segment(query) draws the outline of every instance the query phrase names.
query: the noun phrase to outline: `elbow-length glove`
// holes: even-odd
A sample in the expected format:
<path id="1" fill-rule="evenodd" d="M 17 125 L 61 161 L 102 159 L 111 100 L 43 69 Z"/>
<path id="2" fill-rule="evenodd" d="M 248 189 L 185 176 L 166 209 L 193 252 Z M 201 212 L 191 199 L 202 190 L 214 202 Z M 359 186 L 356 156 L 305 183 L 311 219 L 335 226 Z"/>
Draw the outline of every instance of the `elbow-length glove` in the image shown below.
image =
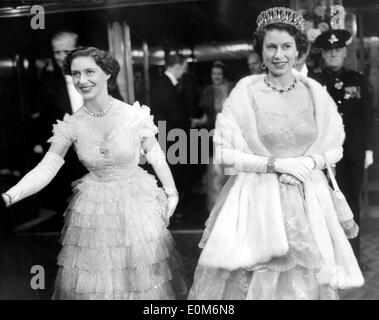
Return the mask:
<path id="1" fill-rule="evenodd" d="M 304 161 L 308 161 L 309 162 L 311 157 L 314 161 L 314 165 L 313 169 L 315 169 L 322 170 L 326 168 L 326 160 L 329 165 L 332 165 L 340 161 L 343 155 L 343 149 L 344 148 L 340 147 L 338 148 L 332 149 L 328 151 L 323 154 L 317 154 L 307 155 L 303 157 Z M 301 183 L 301 180 L 300 180 L 296 177 L 285 173 L 280 176 L 279 181 L 283 183 L 292 184 L 297 184 Z"/>
<path id="2" fill-rule="evenodd" d="M 2 194 L 3 199 L 8 206 L 36 193 L 48 185 L 55 176 L 64 163 L 64 159 L 60 156 L 55 153 L 51 152 L 47 152 L 43 159 L 39 163 L 39 164 L 24 176 L 16 185 L 9 189 L 6 193 Z"/>
<path id="3" fill-rule="evenodd" d="M 166 161 L 166 158 L 157 140 L 153 145 L 151 149 L 145 154 L 146 159 L 152 166 L 162 184 L 167 196 L 168 206 L 166 213 L 165 220 L 167 225 L 169 224 L 169 220 L 174 212 L 179 200 L 178 193 L 176 188 L 175 183 L 168 165 Z"/>
<path id="4" fill-rule="evenodd" d="M 254 172 L 261 173 L 266 172 L 268 157 L 245 153 L 234 149 L 222 148 L 216 155 L 216 157 L 220 163 L 226 166 L 231 166 L 238 171 L 247 172 Z"/>
<path id="5" fill-rule="evenodd" d="M 322 155 L 323 154 L 316 154 L 310 155 L 315 161 L 316 166 L 315 167 L 316 169 L 323 170 L 326 168 L 326 160 L 329 165 L 332 165 L 338 162 L 342 159 L 343 155 L 343 148 L 341 147 L 337 147 L 339 148 L 332 149 L 326 152 Z"/>
<path id="6" fill-rule="evenodd" d="M 227 166 L 233 166 L 238 171 L 265 173 L 267 169 L 268 157 L 251 154 L 232 149 L 223 148 L 218 156 L 221 163 Z M 275 172 L 288 174 L 304 182 L 311 172 L 313 165 L 313 161 L 304 157 L 297 158 L 277 158 L 275 162 Z"/>

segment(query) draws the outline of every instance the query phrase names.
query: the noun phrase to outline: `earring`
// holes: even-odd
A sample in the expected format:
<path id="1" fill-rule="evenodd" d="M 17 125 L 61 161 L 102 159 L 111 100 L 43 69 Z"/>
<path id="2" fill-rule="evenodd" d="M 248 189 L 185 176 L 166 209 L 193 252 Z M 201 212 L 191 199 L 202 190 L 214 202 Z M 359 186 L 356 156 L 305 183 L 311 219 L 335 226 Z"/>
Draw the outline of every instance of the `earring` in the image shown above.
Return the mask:
<path id="1" fill-rule="evenodd" d="M 297 67 L 299 63 L 298 60 L 299 60 L 298 56 L 299 55 L 295 56 L 294 65 L 295 69 Z"/>
<path id="2" fill-rule="evenodd" d="M 267 68 L 267 67 L 263 61 L 261 64 L 261 69 L 264 70 Z"/>

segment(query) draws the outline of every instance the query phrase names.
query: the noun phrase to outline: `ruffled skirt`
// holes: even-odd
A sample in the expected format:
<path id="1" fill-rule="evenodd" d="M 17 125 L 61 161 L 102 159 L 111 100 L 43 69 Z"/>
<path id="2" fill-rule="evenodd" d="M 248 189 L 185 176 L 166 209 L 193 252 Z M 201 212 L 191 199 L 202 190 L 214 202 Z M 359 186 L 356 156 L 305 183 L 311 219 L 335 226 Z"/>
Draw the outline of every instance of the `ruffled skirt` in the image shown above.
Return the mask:
<path id="1" fill-rule="evenodd" d="M 173 239 L 165 224 L 162 215 L 166 208 L 167 201 L 163 190 L 158 187 L 153 176 L 141 169 L 127 178 L 110 179 L 110 181 L 96 180 L 89 174 L 74 184 L 74 192 L 65 215 L 65 224 L 60 241 L 63 247 L 57 259 L 59 267 L 53 299 L 123 299 L 127 300 L 144 299 L 183 299 L 187 291 L 185 282 L 181 274 L 181 261 L 174 247 Z"/>
<path id="2" fill-rule="evenodd" d="M 296 186 L 280 184 L 281 203 L 283 210 L 286 233 L 290 249 L 285 256 L 273 258 L 269 262 L 244 269 L 230 270 L 199 265 L 195 272 L 194 281 L 188 297 L 191 300 L 267 300 L 295 300 L 338 299 L 337 291 L 328 286 L 320 286 L 317 281 L 316 274 L 320 269 L 322 264 L 322 259 L 314 239 L 307 219 L 302 186 Z M 217 218 L 217 209 L 207 222 L 207 227 L 200 246 L 206 245 L 206 241 Z"/>

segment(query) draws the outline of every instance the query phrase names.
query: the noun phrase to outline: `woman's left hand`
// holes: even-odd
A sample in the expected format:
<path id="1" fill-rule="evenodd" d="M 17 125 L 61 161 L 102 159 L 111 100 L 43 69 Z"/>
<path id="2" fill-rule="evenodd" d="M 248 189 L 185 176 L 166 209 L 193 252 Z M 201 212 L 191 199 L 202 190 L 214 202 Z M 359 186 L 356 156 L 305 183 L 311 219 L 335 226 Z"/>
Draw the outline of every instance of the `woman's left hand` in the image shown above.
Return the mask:
<path id="1" fill-rule="evenodd" d="M 296 178 L 293 176 L 289 174 L 281 174 L 279 178 L 279 182 L 282 183 L 286 184 L 295 185 L 301 184 L 301 181 Z"/>
<path id="2" fill-rule="evenodd" d="M 165 218 L 168 226 L 170 219 L 170 218 L 173 214 L 177 206 L 179 199 L 178 195 L 177 194 L 175 195 L 168 195 L 167 200 L 167 209 Z"/>

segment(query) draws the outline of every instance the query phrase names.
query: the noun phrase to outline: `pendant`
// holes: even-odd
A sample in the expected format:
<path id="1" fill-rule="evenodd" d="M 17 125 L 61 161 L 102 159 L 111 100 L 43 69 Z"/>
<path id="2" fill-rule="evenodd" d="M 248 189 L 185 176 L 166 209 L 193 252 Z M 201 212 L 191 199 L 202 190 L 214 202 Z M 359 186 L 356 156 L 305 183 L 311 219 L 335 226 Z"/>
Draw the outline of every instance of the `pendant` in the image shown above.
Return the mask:
<path id="1" fill-rule="evenodd" d="M 100 154 L 104 157 L 106 157 L 108 155 L 109 149 L 107 148 L 103 145 L 104 146 L 99 147 Z"/>

